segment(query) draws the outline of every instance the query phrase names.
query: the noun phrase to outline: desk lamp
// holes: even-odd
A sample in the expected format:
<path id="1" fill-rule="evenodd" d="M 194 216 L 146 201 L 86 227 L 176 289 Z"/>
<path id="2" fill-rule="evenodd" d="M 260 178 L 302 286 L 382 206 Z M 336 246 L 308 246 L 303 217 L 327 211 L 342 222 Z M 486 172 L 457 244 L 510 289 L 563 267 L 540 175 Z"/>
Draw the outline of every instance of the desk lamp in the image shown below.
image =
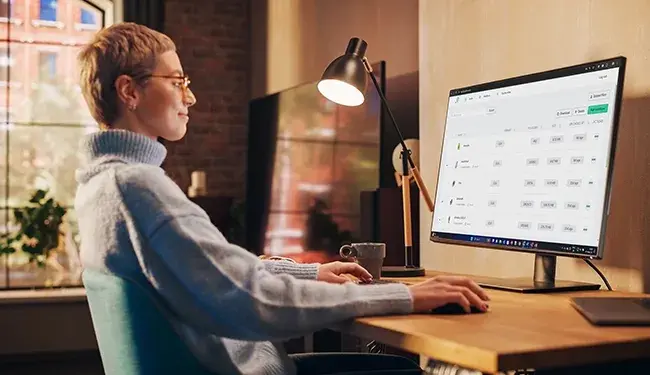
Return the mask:
<path id="1" fill-rule="evenodd" d="M 364 94 L 367 82 L 367 75 L 371 77 L 374 86 L 379 95 L 382 102 L 400 139 L 403 174 L 401 172 L 402 184 L 405 257 L 405 266 L 387 267 L 382 267 L 382 276 L 389 277 L 415 277 L 424 275 L 424 269 L 413 265 L 410 198 L 410 175 L 414 178 L 421 194 L 422 194 L 430 211 L 433 212 L 433 203 L 416 165 L 411 156 L 411 151 L 405 142 L 402 134 L 375 77 L 372 73 L 372 68 L 365 55 L 367 44 L 364 40 L 357 38 L 351 38 L 344 54 L 331 62 L 324 72 L 317 86 L 321 94 L 331 101 L 344 106 L 360 106 L 364 101 Z"/>

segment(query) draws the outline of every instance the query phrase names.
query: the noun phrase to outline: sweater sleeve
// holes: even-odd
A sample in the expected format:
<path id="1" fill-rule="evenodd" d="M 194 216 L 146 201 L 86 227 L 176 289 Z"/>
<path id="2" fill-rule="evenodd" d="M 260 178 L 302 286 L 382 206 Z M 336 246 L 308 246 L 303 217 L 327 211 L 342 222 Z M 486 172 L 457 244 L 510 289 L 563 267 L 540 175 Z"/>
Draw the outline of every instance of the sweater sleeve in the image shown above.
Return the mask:
<path id="1" fill-rule="evenodd" d="M 369 285 L 361 286 L 353 283 L 335 284 L 299 279 L 288 274 L 272 274 L 260 259 L 244 249 L 225 241 L 206 215 L 196 209 L 172 181 L 163 175 L 148 175 L 144 173 L 135 173 L 118 185 L 123 199 L 127 226 L 144 237 L 143 248 L 135 248 L 145 276 L 177 315 L 186 322 L 219 336 L 245 340 L 277 341 L 315 331 L 352 317 L 372 315 L 408 313 L 412 311 L 412 298 L 407 286 L 400 284 Z"/>
<path id="2" fill-rule="evenodd" d="M 289 274 L 297 278 L 315 280 L 317 279 L 319 264 L 315 263 L 311 264 L 302 264 L 281 260 L 261 260 L 267 271 L 276 274 Z"/>

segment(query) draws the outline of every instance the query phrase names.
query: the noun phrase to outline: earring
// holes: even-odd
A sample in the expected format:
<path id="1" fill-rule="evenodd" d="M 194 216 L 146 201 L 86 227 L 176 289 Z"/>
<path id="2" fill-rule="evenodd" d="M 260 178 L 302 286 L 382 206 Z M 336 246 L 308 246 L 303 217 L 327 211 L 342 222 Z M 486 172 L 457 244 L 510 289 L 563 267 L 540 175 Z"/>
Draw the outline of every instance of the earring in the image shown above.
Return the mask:
<path id="1" fill-rule="evenodd" d="M 128 108 L 129 108 L 130 111 L 134 111 L 136 109 L 136 105 L 134 104 L 130 104 Z"/>

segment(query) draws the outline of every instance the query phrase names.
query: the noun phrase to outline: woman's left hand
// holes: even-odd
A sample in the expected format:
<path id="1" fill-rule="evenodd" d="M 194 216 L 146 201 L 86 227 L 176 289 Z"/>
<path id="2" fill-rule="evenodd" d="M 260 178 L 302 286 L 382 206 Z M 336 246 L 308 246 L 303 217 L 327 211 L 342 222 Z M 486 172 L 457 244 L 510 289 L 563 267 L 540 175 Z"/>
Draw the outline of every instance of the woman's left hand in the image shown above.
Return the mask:
<path id="1" fill-rule="evenodd" d="M 328 263 L 319 266 L 318 271 L 317 280 L 326 282 L 339 284 L 351 281 L 351 279 L 344 276 L 341 274 L 349 274 L 359 279 L 363 282 L 370 282 L 372 279 L 372 275 L 363 267 L 356 263 L 335 261 Z"/>

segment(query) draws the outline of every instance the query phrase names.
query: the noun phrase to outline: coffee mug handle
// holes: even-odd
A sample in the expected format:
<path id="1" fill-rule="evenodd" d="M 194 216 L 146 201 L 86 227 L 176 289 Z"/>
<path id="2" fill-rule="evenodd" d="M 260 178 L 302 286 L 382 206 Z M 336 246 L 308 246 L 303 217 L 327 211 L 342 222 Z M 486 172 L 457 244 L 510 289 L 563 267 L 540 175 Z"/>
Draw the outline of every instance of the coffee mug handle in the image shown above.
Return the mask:
<path id="1" fill-rule="evenodd" d="M 344 258 L 356 258 L 357 254 L 357 250 L 353 246 L 349 245 L 346 244 L 341 247 L 339 251 L 340 256 Z"/>

